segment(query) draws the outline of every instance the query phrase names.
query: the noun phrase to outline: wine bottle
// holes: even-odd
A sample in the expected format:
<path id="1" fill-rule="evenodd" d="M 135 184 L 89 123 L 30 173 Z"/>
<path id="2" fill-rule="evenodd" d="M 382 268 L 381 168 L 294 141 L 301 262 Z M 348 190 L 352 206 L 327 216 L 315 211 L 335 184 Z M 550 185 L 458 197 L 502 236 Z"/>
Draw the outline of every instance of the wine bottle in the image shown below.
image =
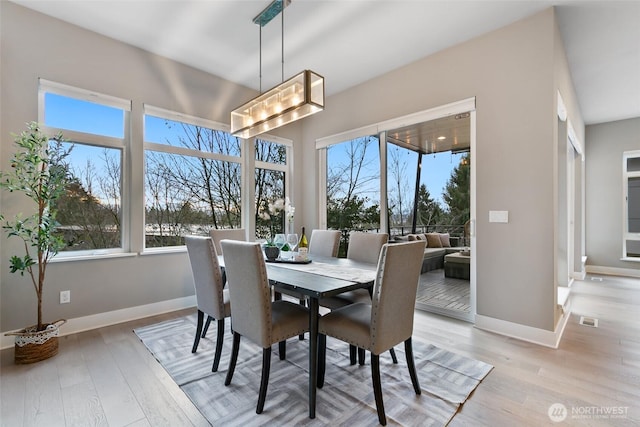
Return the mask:
<path id="1" fill-rule="evenodd" d="M 305 234 L 305 227 L 302 227 L 302 230 L 300 239 L 298 245 L 298 255 L 302 260 L 306 260 L 308 256 L 308 242 L 307 238 Z"/>

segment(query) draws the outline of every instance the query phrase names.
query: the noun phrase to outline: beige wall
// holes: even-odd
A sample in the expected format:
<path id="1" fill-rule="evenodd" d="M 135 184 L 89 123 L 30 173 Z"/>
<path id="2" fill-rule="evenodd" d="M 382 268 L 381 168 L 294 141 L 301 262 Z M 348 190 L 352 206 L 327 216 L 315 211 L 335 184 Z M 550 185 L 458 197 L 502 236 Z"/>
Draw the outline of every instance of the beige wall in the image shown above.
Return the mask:
<path id="1" fill-rule="evenodd" d="M 566 63 L 555 66 L 558 37 L 553 8 L 501 29 L 438 53 L 327 99 L 325 111 L 307 120 L 304 127 L 304 167 L 311 171 L 318 156 L 314 149 L 315 139 L 471 97 L 476 97 L 477 119 L 477 146 L 472 160 L 477 176 L 476 232 L 477 238 L 477 314 L 549 331 L 555 328 L 554 218 L 555 212 L 554 196 L 556 156 L 556 95 L 559 85 L 566 86 Z M 307 224 L 318 224 L 316 194 L 306 193 L 304 219 Z M 488 223 L 489 210 L 509 210 L 509 224 Z M 576 109 L 571 86 L 567 93 L 569 108 Z M 572 117 L 581 125 L 579 113 L 572 111 Z"/>
<path id="2" fill-rule="evenodd" d="M 304 172 L 304 186 L 295 187 L 296 211 L 308 229 L 316 225 L 318 208 L 315 139 L 470 97 L 477 97 L 477 146 L 472 163 L 477 175 L 477 268 L 478 314 L 540 329 L 553 330 L 555 325 L 554 248 L 554 157 L 556 153 L 555 95 L 558 89 L 555 45 L 559 42 L 552 8 L 532 17 L 424 59 L 327 99 L 325 111 L 283 131 L 282 135 L 296 141 L 295 169 Z M 2 59 L 1 167 L 5 169 L 10 150 L 9 132 L 21 130 L 25 122 L 37 117 L 37 77 L 134 100 L 133 118 L 140 115 L 143 102 L 227 123 L 229 110 L 255 93 L 207 74 L 8 3 L 1 2 Z M 192 295 L 191 280 L 185 253 L 59 263 L 52 264 L 44 309 L 48 319 L 61 317 L 72 318 Z M 7 255 L 16 249 L 2 237 L 1 305 L 0 330 L 14 329 L 34 322 L 35 303 L 31 288 L 7 270 Z M 140 161 L 142 121 L 134 118 L 132 125 L 132 161 Z M 488 210 L 509 210 L 509 224 L 488 223 Z M 57 302 L 59 290 L 72 289 L 72 304 L 60 306 Z M 132 212 L 142 212 L 142 194 L 134 194 Z M 19 206 L 21 202 L 3 194 L 3 208 Z M 133 220 L 132 231 L 142 233 L 142 217 Z M 136 172 L 132 184 L 141 189 L 142 171 Z M 565 100 L 571 109 L 575 104 L 570 93 Z"/>
<path id="3" fill-rule="evenodd" d="M 640 263 L 620 260 L 622 256 L 623 210 L 622 198 L 623 194 L 622 159 L 624 151 L 640 150 L 640 118 L 587 126 L 586 131 L 587 142 L 586 147 L 586 199 L 587 209 L 586 228 L 586 247 L 588 268 L 597 268 L 601 271 L 621 269 L 634 271 L 637 276 L 640 269 Z"/>

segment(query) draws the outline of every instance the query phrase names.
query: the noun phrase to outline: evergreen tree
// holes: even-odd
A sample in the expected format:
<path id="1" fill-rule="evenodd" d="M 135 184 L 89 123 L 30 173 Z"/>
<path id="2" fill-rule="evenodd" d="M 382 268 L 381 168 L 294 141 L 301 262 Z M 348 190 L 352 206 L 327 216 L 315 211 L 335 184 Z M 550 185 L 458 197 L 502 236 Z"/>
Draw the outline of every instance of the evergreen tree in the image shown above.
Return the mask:
<path id="1" fill-rule="evenodd" d="M 445 187 L 443 198 L 448 210 L 447 215 L 447 222 L 452 225 L 463 225 L 470 217 L 470 176 L 469 153 L 462 158 L 460 163 L 453 171 Z"/>
<path id="2" fill-rule="evenodd" d="M 421 184 L 418 191 L 417 224 L 426 226 L 438 224 L 443 215 L 443 210 L 437 201 L 432 198 L 425 184 Z"/>

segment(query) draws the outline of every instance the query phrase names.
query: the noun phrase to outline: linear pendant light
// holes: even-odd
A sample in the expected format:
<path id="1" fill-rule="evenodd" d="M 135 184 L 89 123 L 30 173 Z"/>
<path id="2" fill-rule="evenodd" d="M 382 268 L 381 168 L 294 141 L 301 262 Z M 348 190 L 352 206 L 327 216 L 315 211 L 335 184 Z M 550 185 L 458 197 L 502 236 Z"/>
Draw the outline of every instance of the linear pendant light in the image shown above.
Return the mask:
<path id="1" fill-rule="evenodd" d="M 308 116 L 324 109 L 324 77 L 310 70 L 305 70 L 301 72 L 237 108 L 231 112 L 231 134 L 243 138 L 249 138 L 290 123 Z M 284 10 L 291 0 L 275 0 L 252 21 L 262 27 Z"/>

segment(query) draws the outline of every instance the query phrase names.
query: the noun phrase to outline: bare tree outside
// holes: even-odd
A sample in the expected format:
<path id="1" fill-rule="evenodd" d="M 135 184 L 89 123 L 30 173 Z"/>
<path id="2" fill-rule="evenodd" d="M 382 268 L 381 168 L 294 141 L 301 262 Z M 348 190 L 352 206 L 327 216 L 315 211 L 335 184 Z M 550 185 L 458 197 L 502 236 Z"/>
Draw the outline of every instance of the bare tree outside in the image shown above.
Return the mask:
<path id="1" fill-rule="evenodd" d="M 59 226 L 58 230 L 62 233 L 67 244 L 63 251 L 117 248 L 122 247 L 121 228 L 122 213 L 120 193 L 121 181 L 121 150 L 93 147 L 85 148 L 76 143 L 77 150 L 73 155 L 77 156 L 70 167 L 70 172 L 74 181 L 68 186 L 64 195 L 57 201 Z"/>
<path id="2" fill-rule="evenodd" d="M 341 255 L 345 255 L 348 244 L 348 232 L 352 230 L 378 230 L 380 214 L 379 199 L 380 195 L 379 180 L 379 171 L 378 138 L 374 136 L 368 136 L 359 138 L 329 147 L 327 155 L 328 160 L 327 181 L 327 224 L 329 228 L 343 231 L 343 239 L 340 250 Z"/>
<path id="3" fill-rule="evenodd" d="M 270 214 L 267 220 L 265 214 L 268 210 L 269 203 L 285 198 L 285 173 L 281 171 L 264 168 L 256 168 L 255 173 L 255 210 L 254 210 L 256 229 L 256 238 L 263 239 L 267 239 L 271 238 L 273 233 L 279 233 L 284 232 L 284 212 L 280 212 L 274 219 Z M 286 164 L 286 148 L 281 144 L 263 140 L 257 138 L 255 146 L 255 160 L 273 164 Z"/>
<path id="4" fill-rule="evenodd" d="M 146 199 L 147 247 L 183 245 L 183 234 L 206 234 L 210 228 L 234 228 L 240 226 L 241 216 L 241 163 L 212 158 L 206 153 L 214 153 L 240 158 L 240 140 L 226 132 L 180 122 L 164 120 L 170 137 L 163 142 L 167 145 L 174 146 L 190 150 L 182 154 L 146 150 Z M 193 151 L 193 155 L 185 154 Z"/>
<path id="5" fill-rule="evenodd" d="M 413 216 L 413 201 L 415 183 L 411 184 L 407 175 L 407 171 L 410 170 L 407 157 L 408 154 L 414 154 L 410 151 L 390 144 L 388 152 L 389 153 L 388 176 L 388 208 L 390 213 L 389 218 L 392 227 L 403 229 L 411 226 L 409 222 Z"/>

